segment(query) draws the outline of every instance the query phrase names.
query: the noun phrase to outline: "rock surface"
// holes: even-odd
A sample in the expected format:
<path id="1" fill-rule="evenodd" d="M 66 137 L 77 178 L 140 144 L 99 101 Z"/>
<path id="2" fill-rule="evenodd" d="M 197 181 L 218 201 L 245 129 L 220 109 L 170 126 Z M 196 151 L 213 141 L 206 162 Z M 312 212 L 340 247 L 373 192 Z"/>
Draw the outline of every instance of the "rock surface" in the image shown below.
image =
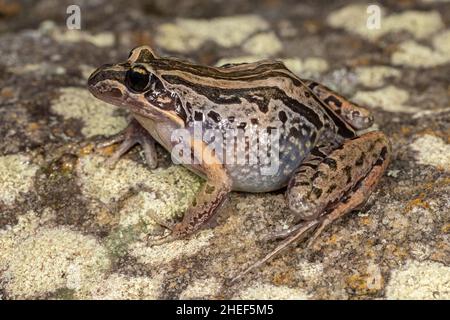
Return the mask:
<path id="1" fill-rule="evenodd" d="M 367 5 L 349 1 L 214 1 L 65 1 L 0 1 L 0 247 L 0 299 L 32 298 L 165 299 L 191 298 L 330 299 L 415 298 L 450 299 L 450 5 L 447 1 L 386 1 L 382 8 L 381 29 L 370 30 L 366 27 Z M 274 58 L 281 59 L 296 73 L 322 82 L 360 103 L 373 109 L 378 127 L 390 137 L 393 147 L 393 162 L 365 207 L 341 219 L 322 234 L 314 248 L 306 250 L 300 242 L 237 283 L 227 287 L 224 282 L 277 245 L 261 240 L 270 232 L 288 226 L 292 221 L 281 192 L 262 194 L 233 193 L 213 225 L 189 239 L 154 247 L 146 246 L 146 235 L 163 232 L 155 220 L 171 223 L 180 218 L 201 185 L 201 180 L 181 167 L 172 165 L 167 151 L 158 148 L 160 168 L 148 170 L 139 147 L 128 153 L 113 170 L 103 164 L 114 148 L 93 150 L 95 139 L 118 132 L 127 124 L 126 112 L 94 99 L 86 90 L 86 78 L 96 66 L 125 59 L 131 47 L 147 43 L 163 54 L 177 55 L 206 64 Z M 75 3 L 81 7 L 81 30 L 68 30 L 66 26 L 66 7 Z"/>

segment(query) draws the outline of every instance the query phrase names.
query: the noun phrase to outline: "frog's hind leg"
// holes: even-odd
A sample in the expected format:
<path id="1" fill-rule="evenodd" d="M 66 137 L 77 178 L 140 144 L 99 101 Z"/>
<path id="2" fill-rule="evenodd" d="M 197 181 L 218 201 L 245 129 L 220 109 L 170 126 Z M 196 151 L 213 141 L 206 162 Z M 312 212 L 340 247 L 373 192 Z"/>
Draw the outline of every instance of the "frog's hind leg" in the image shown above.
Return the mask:
<path id="1" fill-rule="evenodd" d="M 322 84 L 309 80 L 302 80 L 308 88 L 316 94 L 318 98 L 334 111 L 336 113 L 344 118 L 354 129 L 359 130 L 368 128 L 372 125 L 374 120 L 371 111 L 352 102 Z"/>
<path id="2" fill-rule="evenodd" d="M 132 119 L 127 128 L 115 135 L 97 144 L 97 148 L 103 148 L 117 143 L 122 142 L 118 149 L 115 152 L 108 160 L 108 165 L 113 166 L 120 158 L 124 154 L 134 146 L 134 145 L 139 144 L 142 146 L 147 164 L 152 169 L 157 168 L 157 157 L 155 145 L 155 141 L 151 135 L 141 126 L 137 120 Z"/>
<path id="3" fill-rule="evenodd" d="M 386 169 L 390 161 L 391 149 L 389 142 L 382 132 L 370 132 L 356 139 L 352 140 L 341 149 L 338 150 L 332 155 L 340 158 L 344 157 L 346 151 L 352 150 L 356 143 L 361 148 L 356 151 L 360 156 L 355 162 L 355 166 L 369 166 L 369 170 L 366 174 L 356 173 L 356 177 L 355 181 L 350 188 L 346 188 L 341 201 L 338 201 L 330 205 L 329 209 L 326 214 L 322 216 L 322 220 L 320 226 L 315 230 L 313 235 L 308 240 L 308 247 L 312 246 L 324 229 L 329 225 L 347 213 L 361 207 L 366 202 L 370 195 L 377 185 Z M 370 161 L 365 163 L 361 164 L 367 157 L 373 161 L 370 166 Z M 348 167 L 344 167 L 345 176 L 349 176 L 345 169 Z"/>
<path id="4" fill-rule="evenodd" d="M 321 225 L 311 239 L 311 244 L 326 226 L 343 215 L 363 205 L 385 171 L 390 159 L 390 144 L 383 132 L 373 131 L 348 141 L 328 154 L 324 153 L 319 150 L 313 151 L 305 163 L 300 166 L 296 174 L 290 182 L 287 193 L 287 201 L 291 210 L 302 220 L 321 219 Z M 310 164 L 320 162 L 316 167 Z"/>
<path id="5" fill-rule="evenodd" d="M 326 147 L 316 147 L 298 169 L 295 175 L 290 181 L 286 195 L 289 208 L 295 213 L 302 222 L 287 231 L 273 235 L 274 238 L 287 238 L 270 253 L 249 268 L 237 277 L 233 281 L 239 278 L 244 274 L 266 262 L 287 246 L 306 235 L 311 229 L 316 228 L 310 240 L 308 245 L 312 244 L 326 227 L 340 217 L 364 204 L 370 194 L 374 189 L 387 167 L 390 157 L 390 143 L 382 132 L 373 131 L 348 141 L 338 148 Z"/>

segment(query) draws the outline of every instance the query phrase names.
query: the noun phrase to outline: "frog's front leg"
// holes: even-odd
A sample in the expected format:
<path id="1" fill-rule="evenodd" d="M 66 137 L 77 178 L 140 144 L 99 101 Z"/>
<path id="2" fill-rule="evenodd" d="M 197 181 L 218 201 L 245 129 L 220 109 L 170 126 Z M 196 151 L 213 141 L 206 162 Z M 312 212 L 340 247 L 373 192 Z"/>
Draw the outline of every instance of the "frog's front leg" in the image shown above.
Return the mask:
<path id="1" fill-rule="evenodd" d="M 161 244 L 186 237 L 196 232 L 208 222 L 214 215 L 218 211 L 219 207 L 223 204 L 231 190 L 231 180 L 228 175 L 223 164 L 205 144 L 201 141 L 194 141 L 192 148 L 194 157 L 201 160 L 200 168 L 206 177 L 206 181 L 186 212 L 181 222 L 178 223 L 173 226 L 169 235 L 157 240 L 150 240 L 151 245 Z"/>
<path id="2" fill-rule="evenodd" d="M 123 155 L 135 145 L 140 144 L 143 149 L 145 158 L 148 166 L 152 169 L 157 168 L 157 155 L 155 145 L 155 141 L 152 136 L 148 133 L 146 129 L 142 127 L 137 120 L 133 118 L 125 129 L 117 134 L 97 144 L 97 148 L 102 148 L 121 142 L 121 144 L 115 152 L 108 160 L 108 164 L 111 166 L 115 164 L 119 159 Z"/>
<path id="3" fill-rule="evenodd" d="M 270 253 L 236 277 L 233 281 L 272 258 L 279 252 L 290 244 L 302 237 L 311 229 L 316 228 L 315 232 L 310 240 L 309 245 L 318 237 L 325 227 L 340 217 L 364 204 L 370 194 L 374 189 L 387 167 L 390 157 L 390 144 L 383 132 L 375 131 L 347 141 L 339 147 L 335 148 L 325 146 L 315 148 L 299 168 L 289 183 L 286 195 L 288 206 L 298 217 L 302 222 L 285 232 L 272 236 L 286 238 L 283 242 Z"/>

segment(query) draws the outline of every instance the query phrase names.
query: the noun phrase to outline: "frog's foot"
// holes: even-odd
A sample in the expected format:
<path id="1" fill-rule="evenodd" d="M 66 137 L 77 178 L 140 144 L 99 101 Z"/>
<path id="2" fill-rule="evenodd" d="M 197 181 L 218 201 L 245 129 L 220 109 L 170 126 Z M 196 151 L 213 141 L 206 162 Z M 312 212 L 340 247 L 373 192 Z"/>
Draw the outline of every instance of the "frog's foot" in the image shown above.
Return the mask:
<path id="1" fill-rule="evenodd" d="M 292 235 L 293 234 L 299 229 L 303 226 L 303 223 L 298 223 L 293 226 L 281 231 L 275 232 L 273 232 L 269 234 L 263 238 L 263 241 L 272 241 L 281 239 L 285 239 Z"/>
<path id="2" fill-rule="evenodd" d="M 150 235 L 147 236 L 147 244 L 150 246 L 160 245 L 166 243 L 176 240 L 177 239 L 172 236 L 173 235 L 173 231 L 175 224 L 170 225 L 166 222 L 161 220 L 154 212 L 151 211 L 147 213 L 152 219 L 156 224 L 167 230 L 164 235 L 157 237 L 159 238 L 154 238 Z"/>
<path id="3" fill-rule="evenodd" d="M 370 194 L 374 189 L 387 167 L 390 156 L 390 144 L 382 132 L 370 132 L 359 137 L 347 141 L 341 146 L 334 150 L 324 147 L 319 147 L 313 150 L 298 169 L 288 186 L 287 201 L 290 208 L 303 222 L 281 233 L 275 234 L 277 238 L 287 238 L 270 253 L 232 280 L 234 281 L 240 278 L 245 274 L 263 264 L 289 245 L 304 236 L 309 230 L 316 228 L 307 246 L 311 246 L 325 228 L 335 220 L 364 204 Z"/>
<path id="4" fill-rule="evenodd" d="M 112 167 L 113 167 L 123 154 L 124 154 L 137 144 L 142 146 L 147 164 L 152 169 L 157 168 L 157 157 L 155 145 L 155 141 L 151 135 L 141 126 L 137 120 L 132 119 L 128 126 L 121 132 L 97 144 L 97 148 L 103 148 L 117 143 L 122 142 L 119 147 L 112 156 L 108 159 L 107 164 Z"/>
<path id="5" fill-rule="evenodd" d="M 346 121 L 355 129 L 359 130 L 368 128 L 372 125 L 374 120 L 371 111 L 352 102 L 341 96 L 329 88 L 319 83 L 309 80 L 304 79 L 303 81 L 308 88 L 312 90 L 318 97 L 318 98 L 332 109 L 338 114 L 345 118 Z"/>
<path id="6" fill-rule="evenodd" d="M 147 238 L 147 245 L 151 247 L 154 246 L 160 245 L 171 242 L 177 240 L 176 238 L 172 237 L 172 232 L 167 233 L 167 234 L 155 239 L 150 237 L 149 235 Z"/>
<path id="7" fill-rule="evenodd" d="M 276 248 L 264 257 L 259 260 L 255 263 L 251 265 L 245 270 L 229 281 L 229 285 L 236 281 L 240 279 L 248 273 L 253 270 L 259 267 L 271 259 L 291 244 L 295 242 L 307 233 L 308 231 L 319 223 L 318 219 L 307 221 L 296 225 L 294 229 L 291 229 L 291 232 L 286 239 L 281 242 Z"/>

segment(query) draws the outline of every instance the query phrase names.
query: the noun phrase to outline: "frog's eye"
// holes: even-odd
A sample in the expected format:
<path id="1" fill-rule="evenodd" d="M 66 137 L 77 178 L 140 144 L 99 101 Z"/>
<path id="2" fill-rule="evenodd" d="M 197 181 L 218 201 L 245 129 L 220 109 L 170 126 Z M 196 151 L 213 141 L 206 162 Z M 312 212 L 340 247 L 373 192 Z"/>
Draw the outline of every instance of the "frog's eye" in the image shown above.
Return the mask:
<path id="1" fill-rule="evenodd" d="M 135 67 L 127 71 L 126 78 L 126 83 L 129 88 L 136 92 L 144 92 L 148 87 L 150 83 L 151 74 L 144 68 L 142 67 Z"/>

